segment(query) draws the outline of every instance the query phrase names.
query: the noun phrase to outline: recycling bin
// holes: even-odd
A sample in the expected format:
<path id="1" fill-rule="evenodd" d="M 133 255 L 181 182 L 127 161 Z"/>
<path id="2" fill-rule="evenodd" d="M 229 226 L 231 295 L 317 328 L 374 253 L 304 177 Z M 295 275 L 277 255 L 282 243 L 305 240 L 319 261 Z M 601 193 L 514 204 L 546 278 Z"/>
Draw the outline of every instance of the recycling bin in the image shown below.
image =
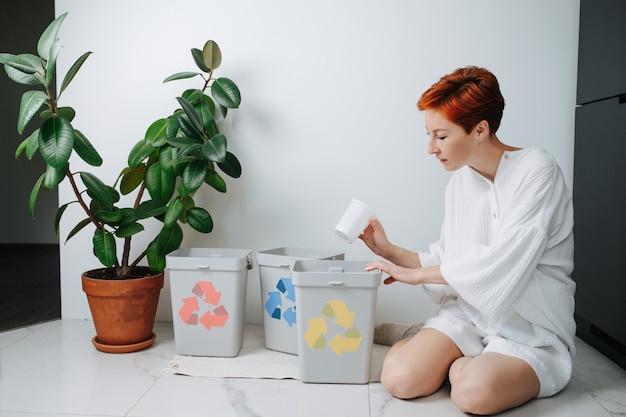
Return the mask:
<path id="1" fill-rule="evenodd" d="M 181 248 L 167 255 L 165 272 L 170 284 L 175 342 L 177 353 L 183 355 L 229 357 L 237 356 L 242 346 L 248 270 L 252 267 L 251 251 L 246 249 L 203 248 Z"/>
<path id="2" fill-rule="evenodd" d="M 380 271 L 365 271 L 367 262 L 356 261 L 308 260 L 297 260 L 292 267 L 292 277 L 298 302 L 297 314 L 298 328 L 297 334 L 298 342 L 300 380 L 304 382 L 362 384 L 369 383 L 377 294 L 381 279 Z"/>
<path id="3" fill-rule="evenodd" d="M 256 259 L 259 269 L 262 303 L 264 332 L 265 348 L 291 354 L 298 354 L 297 337 L 296 297 L 291 275 L 291 268 L 296 260 L 312 259 L 317 260 L 332 259 L 343 260 L 345 254 L 331 251 L 290 247 L 282 247 L 273 249 L 256 252 Z"/>

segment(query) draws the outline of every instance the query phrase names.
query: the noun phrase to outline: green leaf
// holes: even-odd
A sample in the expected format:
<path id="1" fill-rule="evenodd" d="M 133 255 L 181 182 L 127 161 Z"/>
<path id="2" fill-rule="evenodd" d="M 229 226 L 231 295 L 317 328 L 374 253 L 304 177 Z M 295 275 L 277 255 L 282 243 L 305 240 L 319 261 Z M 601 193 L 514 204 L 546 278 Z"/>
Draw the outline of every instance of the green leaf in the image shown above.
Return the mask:
<path id="1" fill-rule="evenodd" d="M 33 62 L 27 59 L 22 55 L 17 55 L 5 53 L 0 53 L 0 63 L 5 65 L 5 70 L 7 65 L 8 66 L 26 74 L 33 74 L 37 73 L 37 69 L 41 67 L 41 62 L 38 66 L 33 65 Z M 43 77 L 41 80 L 43 81 Z"/>
<path id="2" fill-rule="evenodd" d="M 31 217 L 35 218 L 34 217 L 34 209 L 36 200 L 40 189 L 45 177 L 45 173 L 43 173 L 36 182 L 31 192 L 29 202 L 29 206 Z"/>
<path id="3" fill-rule="evenodd" d="M 128 167 L 123 170 L 121 174 L 120 192 L 124 195 L 128 194 L 134 190 L 142 183 L 145 178 L 146 172 L 146 166 L 143 164 L 141 164 L 135 168 Z"/>
<path id="4" fill-rule="evenodd" d="M 161 146 L 167 143 L 167 133 L 168 119 L 163 118 L 153 122 L 147 130 L 145 136 L 145 141 L 147 145 L 156 148 Z"/>
<path id="5" fill-rule="evenodd" d="M 147 169 L 146 176 L 146 187 L 152 199 L 158 200 L 163 202 L 167 202 L 171 199 L 175 189 L 176 182 L 176 178 L 164 170 L 163 170 L 160 162 L 156 162 Z"/>
<path id="6" fill-rule="evenodd" d="M 8 64 L 4 67 L 9 78 L 17 83 L 25 85 L 43 85 L 44 83 L 42 61 L 40 57 L 32 54 L 22 54 L 17 55 L 19 62 L 22 66 L 30 66 L 27 73 Z M 0 55 L 7 55 L 5 54 L 0 54 Z"/>
<path id="7" fill-rule="evenodd" d="M 46 89 L 50 89 L 54 78 L 55 73 L 56 61 L 57 57 L 60 47 L 60 40 L 56 39 L 52 44 L 50 49 L 49 56 L 45 71 L 45 83 Z"/>
<path id="8" fill-rule="evenodd" d="M 189 119 L 188 114 L 183 113 L 178 116 L 178 121 L 180 128 L 181 132 L 187 137 L 201 139 L 199 140 L 204 140 L 204 136 L 203 131 L 198 130 L 193 123 Z"/>
<path id="9" fill-rule="evenodd" d="M 182 241 L 183 237 L 183 232 L 181 227 L 176 223 L 171 227 L 163 227 L 160 232 L 157 238 L 157 247 L 158 253 L 164 256 L 174 250 L 178 249 Z"/>
<path id="10" fill-rule="evenodd" d="M 116 261 L 116 244 L 114 236 L 112 234 L 101 228 L 97 228 L 93 237 L 93 247 L 94 253 L 102 264 L 105 266 L 110 267 L 114 265 Z"/>
<path id="11" fill-rule="evenodd" d="M 153 147 L 146 144 L 145 140 L 141 140 L 132 148 L 129 154 L 128 159 L 128 164 L 130 168 L 135 168 L 158 149 Z"/>
<path id="12" fill-rule="evenodd" d="M 219 168 L 226 174 L 232 178 L 239 178 L 242 173 L 242 169 L 241 165 L 239 161 L 233 153 L 227 152 L 225 158 L 223 162 L 218 162 Z"/>
<path id="13" fill-rule="evenodd" d="M 167 143 L 176 148 L 184 148 L 192 144 L 197 144 L 201 145 L 202 141 L 198 139 L 190 138 L 182 136 L 177 136 L 179 137 L 175 137 L 168 139 Z"/>
<path id="14" fill-rule="evenodd" d="M 30 134 L 30 136 L 25 139 L 21 143 L 16 150 L 15 154 L 15 158 L 18 159 L 24 151 L 26 151 L 26 155 L 29 160 L 32 160 L 32 158 L 38 149 L 39 128 Z"/>
<path id="15" fill-rule="evenodd" d="M 52 22 L 48 26 L 42 34 L 38 42 L 37 47 L 37 51 L 40 57 L 41 57 L 45 60 L 48 60 L 50 51 L 53 44 L 57 39 L 59 30 L 67 14 L 67 12 L 58 17 Z"/>
<path id="16" fill-rule="evenodd" d="M 175 177 L 181 175 L 183 171 L 185 166 L 188 161 L 178 159 L 178 150 L 170 146 L 164 146 L 159 149 L 159 161 L 161 165 L 161 169 L 170 176 Z"/>
<path id="17" fill-rule="evenodd" d="M 157 241 L 155 240 L 148 245 L 146 255 L 148 262 L 150 268 L 153 273 L 159 273 L 165 270 L 166 264 L 166 260 L 165 255 L 159 254 Z"/>
<path id="18" fill-rule="evenodd" d="M 134 235 L 144 230 L 144 226 L 139 223 L 136 222 L 129 225 L 120 228 L 115 232 L 115 236 L 119 238 L 126 238 Z"/>
<path id="19" fill-rule="evenodd" d="M 22 95 L 18 119 L 17 130 L 19 134 L 23 133 L 26 126 L 43 105 L 47 102 L 48 98 L 44 92 L 36 90 L 26 92 Z"/>
<path id="20" fill-rule="evenodd" d="M 182 113 L 182 111 L 178 109 L 178 113 L 174 113 L 174 114 L 168 117 L 168 123 L 166 133 L 167 137 L 171 139 L 172 138 L 177 137 L 180 129 L 180 127 L 178 119 L 178 114 Z"/>
<path id="21" fill-rule="evenodd" d="M 67 87 L 73 79 L 86 60 L 93 52 L 86 52 L 80 57 L 76 60 L 65 76 L 61 85 L 59 94 L 61 94 Z"/>
<path id="22" fill-rule="evenodd" d="M 182 177 L 182 183 L 187 193 L 192 193 L 199 189 L 203 183 L 207 172 L 207 166 L 205 160 L 194 160 L 188 164 L 183 172 Z"/>
<path id="23" fill-rule="evenodd" d="M 216 101 L 221 105 L 227 108 L 238 108 L 240 104 L 241 100 L 240 92 L 236 84 L 228 78 L 218 78 L 211 84 L 211 93 Z"/>
<path id="24" fill-rule="evenodd" d="M 44 182 L 43 183 L 43 188 L 48 190 L 53 188 L 57 186 L 62 182 L 66 175 L 68 170 L 69 165 L 66 164 L 63 168 L 55 168 L 48 164 L 46 169 Z"/>
<path id="25" fill-rule="evenodd" d="M 143 202 L 137 207 L 136 214 L 137 219 L 146 219 L 151 217 L 155 217 L 165 213 L 167 207 L 163 202 L 154 199 Z"/>
<path id="26" fill-rule="evenodd" d="M 58 237 L 59 231 L 60 221 L 62 217 L 63 214 L 71 202 L 65 204 L 58 208 L 57 212 L 56 212 L 54 224 L 55 233 Z"/>
<path id="27" fill-rule="evenodd" d="M 194 72 L 181 72 L 171 75 L 164 80 L 163 83 L 165 83 L 170 81 L 184 79 L 191 78 L 195 76 L 199 75 L 202 73 Z"/>
<path id="28" fill-rule="evenodd" d="M 93 174 L 85 172 L 81 172 L 80 175 L 89 195 L 91 198 L 100 202 L 106 207 L 111 208 L 121 198 L 115 189 L 105 184 Z"/>
<path id="29" fill-rule="evenodd" d="M 117 224 L 122 219 L 122 215 L 119 209 L 114 207 L 110 209 L 105 208 L 98 210 L 95 214 L 96 218 L 103 223 L 112 224 Z"/>
<path id="30" fill-rule="evenodd" d="M 89 218 L 85 218 L 74 227 L 70 232 L 66 238 L 65 242 L 69 241 L 69 240 L 88 225 L 92 223 L 91 219 Z"/>
<path id="31" fill-rule="evenodd" d="M 215 104 L 211 98 L 205 95 L 203 95 L 202 99 L 194 106 L 200 115 L 202 120 L 205 132 L 210 130 L 214 127 L 215 119 L 214 117 L 215 113 Z"/>
<path id="32" fill-rule="evenodd" d="M 191 103 L 195 104 L 197 101 L 201 100 L 202 97 L 206 95 L 204 93 L 202 90 L 195 88 L 197 89 L 189 89 L 185 90 L 181 96 L 183 98 Z"/>
<path id="33" fill-rule="evenodd" d="M 69 121 L 61 117 L 55 116 L 50 119 L 44 121 L 40 129 L 39 142 L 39 149 L 42 156 L 48 164 L 56 168 L 61 168 L 67 165 L 74 146 L 74 130 Z"/>
<path id="34" fill-rule="evenodd" d="M 71 107 L 60 107 L 56 109 L 56 115 L 63 117 L 69 121 L 72 122 L 76 114 L 75 110 Z M 47 108 L 40 113 L 40 117 L 44 120 L 50 119 L 54 116 L 49 108 Z"/>
<path id="35" fill-rule="evenodd" d="M 201 154 L 200 155 L 201 144 L 199 143 L 192 143 L 180 149 L 178 153 L 177 158 L 180 159 L 187 156 L 191 156 L 194 160 L 200 158 Z"/>
<path id="36" fill-rule="evenodd" d="M 187 210 L 186 213 L 187 220 L 189 225 L 195 230 L 202 233 L 210 233 L 213 229 L 213 222 L 211 217 L 209 213 L 204 208 L 198 207 L 194 207 Z"/>
<path id="37" fill-rule="evenodd" d="M 220 192 L 225 193 L 227 190 L 226 184 L 222 177 L 214 170 L 208 169 L 206 175 L 205 182 L 209 185 L 215 189 Z"/>
<path id="38" fill-rule="evenodd" d="M 204 131 L 204 125 L 201 117 L 196 110 L 191 104 L 191 103 L 180 97 L 176 97 L 177 100 L 181 106 L 183 110 L 195 128 L 198 132 L 203 133 Z"/>
<path id="39" fill-rule="evenodd" d="M 222 162 L 225 160 L 227 149 L 227 141 L 226 137 L 222 134 L 217 134 L 211 138 L 203 145 L 201 149 L 201 153 L 204 158 L 214 162 Z"/>
<path id="40" fill-rule="evenodd" d="M 183 203 L 180 199 L 176 198 L 170 202 L 165 212 L 164 225 L 166 228 L 170 228 L 174 226 L 179 219 L 183 211 L 184 207 Z"/>
<path id="41" fill-rule="evenodd" d="M 205 44 L 203 48 L 202 55 L 203 61 L 206 67 L 212 70 L 217 69 L 221 64 L 222 60 L 222 56 L 221 51 L 217 43 L 212 40 L 208 40 Z"/>
<path id="42" fill-rule="evenodd" d="M 102 158 L 97 151 L 90 141 L 78 130 L 74 130 L 74 149 L 84 162 L 92 166 L 101 166 L 103 161 Z"/>
<path id="43" fill-rule="evenodd" d="M 202 50 L 201 52 L 198 48 L 192 48 L 191 51 L 194 61 L 200 70 L 207 73 L 211 72 L 211 69 L 204 63 Z"/>
<path id="44" fill-rule="evenodd" d="M 120 208 L 121 217 L 121 221 L 120 219 L 119 224 L 122 228 L 123 227 L 130 225 L 136 222 L 137 219 L 135 214 L 135 210 L 132 208 L 122 208 L 121 210 Z"/>

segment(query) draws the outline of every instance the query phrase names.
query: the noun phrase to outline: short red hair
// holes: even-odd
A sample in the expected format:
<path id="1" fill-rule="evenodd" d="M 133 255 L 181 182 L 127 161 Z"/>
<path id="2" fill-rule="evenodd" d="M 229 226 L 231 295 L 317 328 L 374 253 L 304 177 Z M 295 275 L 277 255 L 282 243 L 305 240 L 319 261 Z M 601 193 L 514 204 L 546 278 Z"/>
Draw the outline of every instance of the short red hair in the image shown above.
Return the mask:
<path id="1" fill-rule="evenodd" d="M 460 68 L 452 73 L 444 76 L 423 93 L 417 104 L 419 110 L 433 110 L 441 113 L 443 117 L 454 123 L 460 125 L 468 134 L 480 121 L 485 120 L 489 123 L 490 133 L 494 134 L 500 125 L 505 103 L 504 99 L 500 91 L 499 84 L 494 74 L 483 68 L 472 66 Z"/>

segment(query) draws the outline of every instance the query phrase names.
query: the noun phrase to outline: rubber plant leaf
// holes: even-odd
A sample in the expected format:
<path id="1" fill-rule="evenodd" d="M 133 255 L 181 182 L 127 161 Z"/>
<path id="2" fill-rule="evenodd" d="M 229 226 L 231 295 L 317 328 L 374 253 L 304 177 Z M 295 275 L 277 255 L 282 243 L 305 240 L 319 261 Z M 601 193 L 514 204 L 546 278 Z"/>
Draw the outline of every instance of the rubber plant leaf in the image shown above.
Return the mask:
<path id="1" fill-rule="evenodd" d="M 171 252 L 179 247 L 182 241 L 183 237 L 183 233 L 182 228 L 176 223 L 171 227 L 163 227 L 160 232 L 157 238 L 157 250 L 160 255 L 164 256 Z"/>
<path id="2" fill-rule="evenodd" d="M 86 60 L 93 52 L 87 52 L 77 59 L 68 71 L 65 76 L 62 82 L 59 94 L 60 94 L 66 89 Z"/>
<path id="3" fill-rule="evenodd" d="M 55 234 L 58 236 L 59 232 L 60 221 L 62 217 L 63 214 L 67 208 L 72 202 L 70 202 L 64 204 L 60 207 L 58 209 L 55 216 L 54 225 Z"/>
<path id="4" fill-rule="evenodd" d="M 157 120 L 150 125 L 146 132 L 145 137 L 145 141 L 147 145 L 152 147 L 157 148 L 167 143 L 167 131 L 168 119 L 163 118 Z"/>
<path id="5" fill-rule="evenodd" d="M 104 266 L 111 267 L 116 263 L 116 244 L 114 236 L 110 233 L 102 228 L 97 228 L 93 237 L 93 247 L 95 255 Z"/>
<path id="6" fill-rule="evenodd" d="M 37 66 L 33 65 L 33 62 L 22 55 L 17 55 L 5 53 L 0 53 L 0 64 L 13 68 L 23 73 L 28 74 L 33 74 L 37 73 Z"/>
<path id="7" fill-rule="evenodd" d="M 70 232 L 66 238 L 65 242 L 69 241 L 69 240 L 88 225 L 92 223 L 91 219 L 89 218 L 85 218 L 76 225 Z"/>
<path id="8" fill-rule="evenodd" d="M 165 255 L 161 255 L 158 250 L 158 245 L 156 239 L 149 244 L 146 252 L 146 256 L 148 261 L 148 265 L 153 273 L 159 273 L 164 271 L 166 264 L 166 260 Z"/>
<path id="9" fill-rule="evenodd" d="M 120 210 L 116 208 L 108 209 L 104 208 L 99 210 L 95 214 L 96 218 L 100 221 L 104 223 L 110 224 L 114 224 L 118 223 L 122 219 L 122 215 Z"/>
<path id="10" fill-rule="evenodd" d="M 91 173 L 81 172 L 80 175 L 90 197 L 102 203 L 104 207 L 111 208 L 120 198 L 120 197 L 116 190 L 111 187 L 104 184 L 101 180 Z"/>
<path id="11" fill-rule="evenodd" d="M 115 232 L 115 236 L 119 238 L 125 238 L 130 237 L 144 230 L 144 226 L 139 223 L 135 222 L 131 224 L 121 227 Z"/>
<path id="12" fill-rule="evenodd" d="M 50 51 L 53 44 L 57 39 L 59 30 L 67 14 L 67 12 L 58 17 L 48 25 L 48 26 L 41 35 L 37 45 L 37 51 L 40 57 L 47 61 L 49 58 Z"/>
<path id="13" fill-rule="evenodd" d="M 48 190 L 53 188 L 59 185 L 64 179 L 68 169 L 68 164 L 61 168 L 55 168 L 48 164 L 46 169 L 44 182 L 43 183 L 43 188 Z"/>
<path id="14" fill-rule="evenodd" d="M 218 78 L 211 84 L 211 93 L 214 99 L 221 105 L 227 108 L 238 108 L 241 102 L 241 97 L 240 92 L 236 84 L 228 78 Z"/>
<path id="15" fill-rule="evenodd" d="M 196 159 L 188 164 L 184 171 L 182 175 L 182 183 L 185 189 L 189 194 L 194 192 L 200 188 L 203 183 L 206 176 L 207 168 L 206 162 L 200 159 Z"/>
<path id="16" fill-rule="evenodd" d="M 204 158 L 214 162 L 222 162 L 225 160 L 227 149 L 227 141 L 226 137 L 222 134 L 217 134 L 211 138 L 203 145 L 201 149 L 201 153 Z"/>
<path id="17" fill-rule="evenodd" d="M 56 39 L 52 44 L 49 54 L 49 59 L 48 59 L 45 71 L 45 85 L 46 89 L 50 89 L 54 78 L 55 73 L 56 61 L 57 57 L 60 47 L 60 40 Z"/>
<path id="18" fill-rule="evenodd" d="M 131 150 L 128 157 L 128 164 L 130 168 L 135 168 L 156 151 L 156 148 L 149 146 L 144 140 L 140 140 Z"/>
<path id="19" fill-rule="evenodd" d="M 195 76 L 199 75 L 202 73 L 194 72 L 178 72 L 180 73 L 173 74 L 166 78 L 163 82 L 164 83 L 171 81 L 184 79 L 191 78 Z"/>
<path id="20" fill-rule="evenodd" d="M 67 165 L 74 146 L 74 132 L 73 128 L 68 120 L 62 117 L 55 116 L 50 119 L 44 121 L 40 129 L 39 142 L 39 147 L 40 153 L 46 162 L 50 165 L 56 168 L 61 168 Z"/>
<path id="21" fill-rule="evenodd" d="M 75 110 L 71 107 L 58 107 L 56 110 L 56 115 L 66 118 L 68 121 L 72 122 L 75 116 Z M 40 113 L 40 117 L 44 120 L 50 119 L 54 116 L 50 109 L 45 109 Z"/>
<path id="22" fill-rule="evenodd" d="M 215 189 L 220 192 L 225 193 L 227 190 L 226 184 L 222 177 L 214 170 L 209 169 L 206 174 L 205 181 L 206 183 Z"/>
<path id="23" fill-rule="evenodd" d="M 92 144 L 86 137 L 83 133 L 78 130 L 74 130 L 74 149 L 84 162 L 92 166 L 101 166 L 103 161 L 101 157 L 95 148 Z"/>
<path id="24" fill-rule="evenodd" d="M 143 202 L 137 207 L 136 212 L 136 216 L 137 220 L 160 216 L 161 214 L 165 213 L 167 207 L 161 201 L 153 199 Z"/>
<path id="25" fill-rule="evenodd" d="M 34 218 L 34 210 L 37 197 L 42 184 L 45 178 L 45 173 L 43 173 L 36 182 L 31 192 L 29 200 L 29 206 L 31 217 Z"/>
<path id="26" fill-rule="evenodd" d="M 10 79 L 17 83 L 25 85 L 43 85 L 44 83 L 42 61 L 40 57 L 32 54 L 21 54 L 16 56 L 20 61 L 21 65 L 29 65 L 30 67 L 27 72 L 10 65 L 5 65 L 5 71 Z"/>
<path id="27" fill-rule="evenodd" d="M 208 68 L 212 70 L 217 69 L 221 65 L 222 61 L 222 56 L 221 51 L 217 43 L 212 40 L 208 40 L 205 44 L 202 51 L 202 58 L 204 63 Z"/>
<path id="28" fill-rule="evenodd" d="M 122 171 L 120 187 L 120 191 L 122 195 L 126 195 L 130 193 L 134 190 L 144 181 L 146 174 L 146 167 L 144 164 L 140 164 L 137 168 L 131 168 L 127 167 Z"/>
<path id="29" fill-rule="evenodd" d="M 37 152 L 39 144 L 38 140 L 39 136 L 39 129 L 34 130 L 30 136 L 25 139 L 17 148 L 15 154 L 16 160 L 25 151 L 28 159 L 31 160 L 35 153 Z"/>
<path id="30" fill-rule="evenodd" d="M 242 173 L 242 169 L 241 165 L 239 161 L 233 153 L 227 152 L 225 158 L 223 162 L 218 162 L 219 168 L 226 174 L 232 178 L 239 178 Z"/>
<path id="31" fill-rule="evenodd" d="M 160 162 L 156 162 L 147 169 L 146 176 L 146 187 L 152 199 L 158 200 L 164 202 L 168 202 L 172 197 L 175 189 L 176 181 L 176 177 L 172 176 L 162 169 Z"/>
<path id="32" fill-rule="evenodd" d="M 196 48 L 192 48 L 191 51 L 194 61 L 200 70 L 204 72 L 209 73 L 211 72 L 211 69 L 204 63 L 203 56 L 203 52 L 200 50 Z"/>
<path id="33" fill-rule="evenodd" d="M 48 98 L 46 94 L 42 91 L 35 90 L 31 91 L 28 91 L 23 94 L 21 99 L 18 120 L 17 130 L 19 134 L 23 133 L 26 126 L 43 105 L 47 102 Z"/>
<path id="34" fill-rule="evenodd" d="M 180 217 L 183 211 L 184 207 L 183 203 L 178 197 L 170 202 L 166 210 L 165 214 L 164 223 L 164 227 L 169 228 L 173 227 L 176 223 Z"/>
<path id="35" fill-rule="evenodd" d="M 213 229 L 213 222 L 211 217 L 209 213 L 204 208 L 198 207 L 194 207 L 187 210 L 186 213 L 187 220 L 189 225 L 195 230 L 202 233 L 210 233 Z"/>
<path id="36" fill-rule="evenodd" d="M 199 132 L 204 132 L 204 125 L 201 116 L 191 104 L 190 102 L 180 97 L 176 97 L 177 100 L 181 106 L 183 110 L 189 119 L 190 122 L 193 123 L 194 128 Z"/>

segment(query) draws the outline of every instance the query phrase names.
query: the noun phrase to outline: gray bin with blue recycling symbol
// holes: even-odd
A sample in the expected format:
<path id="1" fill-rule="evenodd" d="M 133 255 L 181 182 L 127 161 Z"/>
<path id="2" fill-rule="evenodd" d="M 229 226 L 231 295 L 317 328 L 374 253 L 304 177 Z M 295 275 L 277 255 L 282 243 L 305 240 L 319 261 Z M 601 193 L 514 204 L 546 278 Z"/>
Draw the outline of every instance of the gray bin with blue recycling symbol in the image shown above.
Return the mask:
<path id="1" fill-rule="evenodd" d="M 356 261 L 300 260 L 294 263 L 292 275 L 298 301 L 297 318 L 298 322 L 299 378 L 302 382 L 326 383 L 364 384 L 369 382 L 373 341 L 377 295 L 381 280 L 381 271 L 365 271 L 367 262 Z"/>
<path id="2" fill-rule="evenodd" d="M 296 355 L 298 354 L 297 335 L 296 303 L 295 290 L 292 282 L 291 269 L 295 261 L 308 259 L 315 260 L 343 260 L 345 254 L 324 250 L 289 247 L 281 247 L 257 252 L 256 259 L 259 266 L 265 341 L 265 348 Z"/>

